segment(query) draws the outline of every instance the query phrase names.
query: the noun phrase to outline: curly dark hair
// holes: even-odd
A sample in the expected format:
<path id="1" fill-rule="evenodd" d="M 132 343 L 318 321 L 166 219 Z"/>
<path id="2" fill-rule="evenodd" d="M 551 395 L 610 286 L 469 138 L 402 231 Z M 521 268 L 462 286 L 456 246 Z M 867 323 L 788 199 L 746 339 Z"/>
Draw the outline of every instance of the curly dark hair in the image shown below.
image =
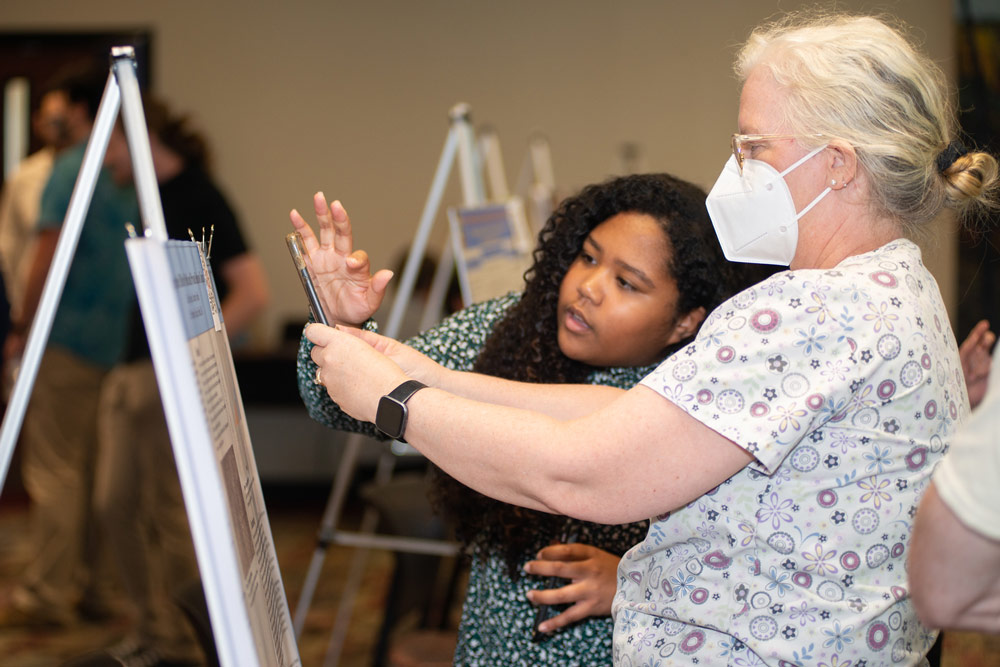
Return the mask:
<path id="1" fill-rule="evenodd" d="M 594 368 L 564 355 L 557 344 L 557 308 L 561 281 L 580 253 L 585 239 L 595 227 L 617 214 L 629 212 L 649 215 L 660 224 L 672 250 L 665 259 L 669 275 L 675 280 L 679 294 L 677 316 L 704 306 L 706 314 L 734 293 L 756 281 L 744 265 L 729 263 L 724 257 L 706 211 L 706 193 L 697 186 L 667 174 L 628 175 L 585 187 L 580 193 L 563 201 L 541 229 L 531 268 L 525 273 L 525 287 L 520 301 L 506 313 L 490 335 L 475 364 L 474 371 L 518 381 L 541 383 L 584 383 Z M 478 540 L 503 547 L 511 577 L 518 577 L 518 563 L 529 543 L 542 531 L 555 539 L 566 520 L 562 517 L 512 506 L 477 493 L 437 469 L 433 495 L 436 506 L 453 519 L 459 539 L 468 546 Z M 689 339 L 670 347 L 667 354 L 686 344 Z"/>

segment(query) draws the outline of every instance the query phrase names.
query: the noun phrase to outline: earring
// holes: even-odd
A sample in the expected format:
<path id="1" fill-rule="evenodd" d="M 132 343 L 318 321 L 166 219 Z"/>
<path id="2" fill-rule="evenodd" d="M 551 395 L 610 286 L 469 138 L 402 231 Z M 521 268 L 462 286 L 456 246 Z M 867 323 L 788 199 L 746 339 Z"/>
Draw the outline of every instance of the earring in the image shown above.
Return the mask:
<path id="1" fill-rule="evenodd" d="M 832 186 L 830 187 L 836 186 L 837 182 L 835 179 L 831 179 L 830 185 Z"/>

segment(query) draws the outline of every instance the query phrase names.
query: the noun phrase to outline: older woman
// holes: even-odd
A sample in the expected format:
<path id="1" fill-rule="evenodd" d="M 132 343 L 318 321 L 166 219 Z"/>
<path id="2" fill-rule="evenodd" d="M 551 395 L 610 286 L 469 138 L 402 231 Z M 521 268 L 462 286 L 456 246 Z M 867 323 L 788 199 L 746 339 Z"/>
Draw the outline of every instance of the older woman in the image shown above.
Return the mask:
<path id="1" fill-rule="evenodd" d="M 932 468 L 968 407 L 956 345 L 936 283 L 921 261 L 919 247 L 905 238 L 948 208 L 965 215 L 996 198 L 997 164 L 993 157 L 960 147 L 940 71 L 898 32 L 873 18 L 838 16 L 791 20 L 755 30 L 736 62 L 743 86 L 732 156 L 709 197 L 708 210 L 729 258 L 791 265 L 783 272 L 725 302 L 710 315 L 698 336 L 630 391 L 578 386 L 533 386 L 445 370 L 391 340 L 314 325 L 307 329 L 321 380 L 344 410 L 412 443 L 449 473 L 484 493 L 525 506 L 604 523 L 653 516 L 647 538 L 622 558 L 615 607 L 615 661 L 619 664 L 918 664 L 935 637 L 919 625 L 907 596 L 904 565 L 912 515 Z"/>

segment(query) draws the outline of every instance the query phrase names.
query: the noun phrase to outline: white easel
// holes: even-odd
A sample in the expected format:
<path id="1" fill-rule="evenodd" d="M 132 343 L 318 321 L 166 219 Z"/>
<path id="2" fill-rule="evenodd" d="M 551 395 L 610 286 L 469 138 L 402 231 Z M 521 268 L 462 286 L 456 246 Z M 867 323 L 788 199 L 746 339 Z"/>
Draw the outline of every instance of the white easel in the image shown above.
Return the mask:
<path id="1" fill-rule="evenodd" d="M 142 217 L 149 233 L 153 238 L 166 241 L 167 237 L 135 69 L 134 50 L 130 47 L 116 47 L 112 49 L 113 63 L 86 148 L 82 164 L 70 201 L 38 307 L 30 328 L 19 372 L 0 429 L 0 488 L 4 483 L 32 390 L 60 299 L 116 119 L 121 111 L 133 162 L 134 176 Z"/>
<path id="2" fill-rule="evenodd" d="M 359 532 L 341 531 L 337 527 L 348 490 L 356 469 L 358 454 L 365 441 L 364 435 L 352 434 L 348 438 L 322 518 L 316 546 L 293 617 L 294 636 L 299 639 L 320 576 L 327 549 L 332 544 L 357 547 L 340 600 L 324 664 L 330 667 L 338 664 L 364 568 L 368 547 L 400 552 L 446 556 L 458 554 L 458 544 L 435 540 L 374 534 L 378 516 L 374 508 L 368 508 L 363 515 Z M 405 266 L 384 333 L 393 339 L 399 332 L 443 195 L 457 155 L 464 203 L 469 206 L 485 202 L 485 187 L 481 177 L 468 105 L 459 103 L 449 111 L 450 128 Z M 432 325 L 439 320 L 451 272 L 455 265 L 451 243 L 446 243 L 436 270 L 420 328 Z M 380 458 L 375 477 L 376 484 L 387 483 L 392 473 L 394 455 L 386 453 Z"/>
<path id="3" fill-rule="evenodd" d="M 555 208 L 555 181 L 549 142 L 543 134 L 536 132 L 529 138 L 528 149 L 520 168 L 515 192 L 530 203 L 530 220 L 532 231 L 536 237 Z"/>
<path id="4" fill-rule="evenodd" d="M 41 297 L 40 303 L 29 331 L 24 357 L 0 431 L 0 486 L 3 483 L 61 297 L 114 125 L 120 110 L 132 161 L 135 185 L 146 238 L 136 240 L 165 247 L 168 240 L 135 68 L 135 55 L 132 47 L 114 47 L 111 52 L 112 66 L 80 168 Z M 192 458 L 178 456 L 177 433 L 185 433 L 181 443 L 201 445 L 209 442 L 209 430 L 204 415 L 204 405 L 196 401 L 194 410 L 183 411 L 166 400 L 164 410 L 170 433 L 207 605 L 210 613 L 217 657 L 223 667 L 249 667 L 273 663 L 275 656 L 257 654 L 256 638 L 265 628 L 251 623 L 235 543 L 219 530 L 232 516 L 219 478 L 212 485 L 195 482 L 198 469 L 204 475 L 216 466 L 211 446 L 196 447 L 201 458 L 196 466 Z M 146 327 L 154 333 L 149 342 L 162 395 L 166 397 L 159 362 L 163 355 L 163 339 L 176 334 L 174 342 L 183 341 L 183 330 L 177 317 L 166 326 Z M 269 639 L 283 642 L 276 653 L 283 665 L 301 665 L 291 634 L 270 627 Z M 147 267 L 160 281 L 166 276 L 168 288 L 174 285 L 167 266 Z M 279 580 L 274 585 L 281 602 L 267 601 L 287 617 L 287 608 Z M 196 251 L 198 266 L 193 275 L 204 277 L 204 256 Z M 189 357 L 186 370 L 193 380 L 193 368 Z M 179 349 L 188 350 L 184 342 Z"/>
<path id="5" fill-rule="evenodd" d="M 491 127 L 481 129 L 478 143 L 489 182 L 492 201 L 505 201 L 510 197 L 499 138 L 495 130 Z"/>

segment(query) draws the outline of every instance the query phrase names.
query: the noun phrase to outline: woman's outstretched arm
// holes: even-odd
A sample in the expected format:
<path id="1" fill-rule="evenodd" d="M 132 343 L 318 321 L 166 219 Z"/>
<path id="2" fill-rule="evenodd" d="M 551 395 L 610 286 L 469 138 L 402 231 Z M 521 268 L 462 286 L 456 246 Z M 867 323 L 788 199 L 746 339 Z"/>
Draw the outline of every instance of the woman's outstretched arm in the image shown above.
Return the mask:
<path id="1" fill-rule="evenodd" d="M 449 474 L 482 493 L 513 504 L 602 523 L 621 523 L 643 519 L 683 506 L 725 481 L 753 459 L 744 449 L 694 419 L 649 388 L 640 386 L 620 395 L 601 409 L 579 418 L 562 420 L 534 411 L 472 400 L 432 386 L 415 394 L 408 403 L 409 415 L 404 437 Z M 373 422 L 379 398 L 410 377 L 398 364 L 360 338 L 392 347 L 393 341 L 361 332 L 351 333 L 312 324 L 306 334 L 314 342 L 313 359 L 319 364 L 321 377 L 332 398 L 354 417 Z M 601 389 L 587 385 L 547 386 L 563 400 L 588 403 L 590 393 Z M 505 392 L 515 398 L 519 387 L 530 393 L 536 386 L 505 382 Z"/>

